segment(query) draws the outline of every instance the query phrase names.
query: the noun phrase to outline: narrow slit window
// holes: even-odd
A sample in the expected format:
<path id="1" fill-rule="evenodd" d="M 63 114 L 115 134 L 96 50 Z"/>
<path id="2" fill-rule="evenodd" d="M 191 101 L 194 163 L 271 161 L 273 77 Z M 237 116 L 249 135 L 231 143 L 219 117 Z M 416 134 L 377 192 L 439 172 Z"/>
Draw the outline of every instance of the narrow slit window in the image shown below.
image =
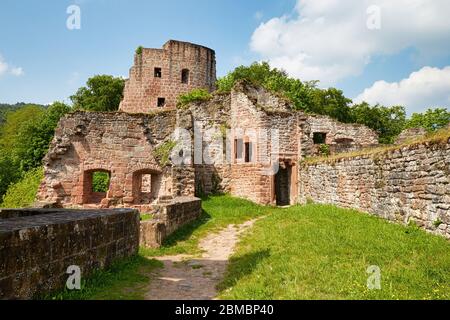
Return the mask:
<path id="1" fill-rule="evenodd" d="M 246 142 L 245 145 L 245 161 L 246 163 L 250 163 L 252 160 L 252 146 L 251 142 Z"/>
<path id="2" fill-rule="evenodd" d="M 181 78 L 181 82 L 184 84 L 189 84 L 190 71 L 187 69 L 183 69 L 182 71 Z"/>
<path id="3" fill-rule="evenodd" d="M 162 69 L 160 68 L 155 68 L 154 71 L 154 77 L 157 78 L 161 78 L 162 76 Z"/>

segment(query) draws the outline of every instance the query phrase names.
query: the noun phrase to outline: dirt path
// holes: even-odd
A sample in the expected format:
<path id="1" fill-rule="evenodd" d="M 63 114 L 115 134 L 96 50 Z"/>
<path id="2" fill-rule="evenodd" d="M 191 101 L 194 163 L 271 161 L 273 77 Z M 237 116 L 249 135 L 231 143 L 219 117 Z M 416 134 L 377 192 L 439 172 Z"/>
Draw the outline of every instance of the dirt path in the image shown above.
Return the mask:
<path id="1" fill-rule="evenodd" d="M 225 273 L 229 258 L 232 254 L 240 235 L 254 224 L 255 220 L 252 220 L 238 226 L 230 225 L 225 229 L 216 234 L 212 234 L 201 240 L 199 246 L 204 252 L 200 258 L 184 255 L 156 257 L 156 259 L 164 263 L 164 268 L 160 269 L 153 277 L 148 291 L 145 297 L 148 300 L 208 300 L 216 298 L 217 294 L 216 286 L 220 281 Z"/>

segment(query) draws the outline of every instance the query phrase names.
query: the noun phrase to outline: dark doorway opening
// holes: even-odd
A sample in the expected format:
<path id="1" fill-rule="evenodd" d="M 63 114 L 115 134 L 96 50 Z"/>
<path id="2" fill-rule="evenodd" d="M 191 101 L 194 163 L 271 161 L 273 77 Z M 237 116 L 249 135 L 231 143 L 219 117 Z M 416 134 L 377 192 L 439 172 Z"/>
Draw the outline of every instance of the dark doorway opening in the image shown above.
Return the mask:
<path id="1" fill-rule="evenodd" d="M 279 168 L 278 172 L 275 176 L 275 186 L 276 206 L 286 206 L 290 205 L 290 198 L 291 182 L 292 166 L 282 164 Z"/>

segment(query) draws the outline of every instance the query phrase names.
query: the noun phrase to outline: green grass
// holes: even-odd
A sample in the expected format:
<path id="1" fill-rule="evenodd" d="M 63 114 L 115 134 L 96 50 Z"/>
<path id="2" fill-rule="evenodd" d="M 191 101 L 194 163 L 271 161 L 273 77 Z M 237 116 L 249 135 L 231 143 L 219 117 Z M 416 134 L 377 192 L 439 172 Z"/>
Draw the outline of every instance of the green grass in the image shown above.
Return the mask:
<path id="1" fill-rule="evenodd" d="M 158 267 L 162 267 L 162 263 L 153 259 L 148 259 L 139 255 L 137 255 L 131 258 L 116 262 L 107 270 L 97 271 L 88 278 L 82 282 L 82 286 L 81 290 L 65 290 L 42 298 L 52 300 L 140 300 L 144 299 L 144 295 L 151 279 L 149 273 Z"/>
<path id="2" fill-rule="evenodd" d="M 443 238 L 429 234 L 412 226 L 408 227 L 389 223 L 385 220 L 355 211 L 342 209 L 331 206 L 309 204 L 305 206 L 297 206 L 286 209 L 275 209 L 272 214 L 257 222 L 251 232 L 243 238 L 231 260 L 225 279 L 220 285 L 221 297 L 225 299 L 450 299 L 450 243 Z M 381 267 L 381 290 L 367 290 L 367 268 L 372 265 Z"/>
<path id="3" fill-rule="evenodd" d="M 163 246 L 158 249 L 151 249 L 141 248 L 140 253 L 145 256 L 156 256 L 176 254 L 196 254 L 200 253 L 198 246 L 199 240 L 211 232 L 217 231 L 231 224 L 239 224 L 257 217 L 269 214 L 274 208 L 259 206 L 249 201 L 232 197 L 228 195 L 212 196 L 203 199 L 202 205 L 203 209 L 202 216 L 195 222 L 185 226 L 178 230 L 164 241 Z"/>

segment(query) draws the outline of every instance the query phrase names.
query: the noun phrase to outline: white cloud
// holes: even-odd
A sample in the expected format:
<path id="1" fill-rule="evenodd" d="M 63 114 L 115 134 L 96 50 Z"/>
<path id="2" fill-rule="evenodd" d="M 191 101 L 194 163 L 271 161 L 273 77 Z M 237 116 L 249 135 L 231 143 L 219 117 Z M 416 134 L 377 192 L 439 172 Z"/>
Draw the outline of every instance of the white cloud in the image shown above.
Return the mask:
<path id="1" fill-rule="evenodd" d="M 0 55 L 0 76 L 6 73 L 8 69 L 8 67 L 7 63 L 3 61 L 2 57 Z"/>
<path id="2" fill-rule="evenodd" d="M 387 106 L 398 105 L 404 105 L 407 109 L 408 113 L 417 112 L 421 112 L 430 107 L 444 107 L 448 108 L 450 105 L 450 65 L 442 69 L 429 67 L 425 67 L 418 71 L 411 73 L 409 77 L 398 82 L 389 83 L 385 81 L 378 81 L 374 83 L 372 87 L 366 89 L 358 96 L 354 100 L 355 103 L 365 101 L 371 104 L 379 103 Z"/>
<path id="3" fill-rule="evenodd" d="M 20 76 L 24 74 L 23 68 L 19 67 L 15 67 L 17 68 L 12 68 L 10 69 L 10 73 L 15 76 Z"/>
<path id="4" fill-rule="evenodd" d="M 406 48 L 415 48 L 421 57 L 431 57 L 436 55 L 447 54 L 450 50 L 450 20 L 447 15 L 450 10 L 450 1 L 446 0 L 348 0 L 344 1 L 334 0 L 299 0 L 292 14 L 274 18 L 260 25 L 253 34 L 250 45 L 251 49 L 260 55 L 262 59 L 269 60 L 272 66 L 285 69 L 293 76 L 306 80 L 319 80 L 326 85 L 331 85 L 341 78 L 360 75 L 374 55 L 387 55 L 397 53 Z M 367 26 L 368 16 L 367 9 L 374 5 L 380 6 L 381 28 L 377 30 L 370 30 Z"/>
<path id="5" fill-rule="evenodd" d="M 11 66 L 5 61 L 4 60 L 2 56 L 0 54 L 0 76 L 4 75 L 5 74 L 10 74 L 14 76 L 22 76 L 24 73 L 23 69 L 20 67 L 15 67 Z"/>

